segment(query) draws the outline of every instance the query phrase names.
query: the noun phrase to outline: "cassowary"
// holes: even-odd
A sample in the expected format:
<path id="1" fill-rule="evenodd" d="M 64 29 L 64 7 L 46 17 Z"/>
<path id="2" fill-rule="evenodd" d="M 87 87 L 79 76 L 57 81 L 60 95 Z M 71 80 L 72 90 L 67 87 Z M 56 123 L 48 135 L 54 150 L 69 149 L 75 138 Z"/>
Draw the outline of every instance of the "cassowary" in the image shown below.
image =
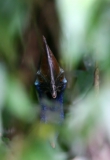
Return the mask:
<path id="1" fill-rule="evenodd" d="M 64 70 L 61 68 L 60 68 L 58 63 L 52 52 L 49 47 L 46 41 L 45 37 L 43 37 L 44 48 L 44 52 L 42 57 L 39 69 L 37 72 L 37 78 L 35 82 L 35 84 L 39 97 L 39 99 L 41 107 L 41 114 L 40 112 L 41 121 L 46 123 L 50 123 L 61 124 L 64 118 L 63 103 L 63 94 L 66 87 L 67 81 L 64 75 Z"/>

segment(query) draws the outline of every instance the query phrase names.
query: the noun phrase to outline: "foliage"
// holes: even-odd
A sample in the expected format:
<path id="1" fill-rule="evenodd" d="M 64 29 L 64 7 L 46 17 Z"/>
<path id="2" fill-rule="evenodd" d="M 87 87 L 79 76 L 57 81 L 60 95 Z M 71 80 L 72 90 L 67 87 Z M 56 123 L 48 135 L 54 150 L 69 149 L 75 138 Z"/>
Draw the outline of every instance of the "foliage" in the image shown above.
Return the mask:
<path id="1" fill-rule="evenodd" d="M 58 126 L 50 124 L 43 124 L 39 122 L 39 106 L 36 95 L 32 90 L 26 90 L 25 85 L 21 80 L 18 67 L 20 56 L 22 56 L 21 51 L 18 46 L 19 46 L 25 50 L 24 40 L 23 42 L 24 31 L 28 25 L 30 18 L 31 10 L 34 3 L 38 6 L 41 6 L 43 2 L 37 1 L 15 0 L 1 0 L 0 3 L 0 139 L 0 160 L 13 160 L 11 159 L 24 160 L 34 160 L 36 159 L 41 160 L 45 159 L 52 160 L 57 159 L 64 160 L 76 157 L 84 157 L 97 160 L 102 159 L 106 160 L 109 156 L 110 128 L 109 124 L 110 120 L 109 115 L 110 109 L 109 105 L 110 89 L 110 24 L 110 4 L 109 0 L 97 0 L 97 2 L 93 0 L 56 0 L 54 4 L 55 5 L 60 25 L 60 32 L 58 44 L 59 47 L 60 61 L 66 72 L 66 76 L 68 80 L 68 85 L 64 96 L 65 118 L 64 124 L 62 126 Z M 14 138 L 5 136 L 5 130 L 9 130 L 9 135 L 14 129 L 14 124 L 18 128 L 16 136 Z M 85 68 L 83 69 L 78 67 L 82 60 Z M 54 149 L 51 147 L 54 143 L 57 145 Z M 59 132 L 58 137 L 56 136 L 56 132 Z M 51 3 L 48 0 L 44 3 Z M 49 22 L 50 29 L 52 27 Z M 11 125 L 13 129 L 9 129 Z M 93 151 L 94 146 L 96 152 Z M 105 155 L 102 155 L 105 150 Z"/>

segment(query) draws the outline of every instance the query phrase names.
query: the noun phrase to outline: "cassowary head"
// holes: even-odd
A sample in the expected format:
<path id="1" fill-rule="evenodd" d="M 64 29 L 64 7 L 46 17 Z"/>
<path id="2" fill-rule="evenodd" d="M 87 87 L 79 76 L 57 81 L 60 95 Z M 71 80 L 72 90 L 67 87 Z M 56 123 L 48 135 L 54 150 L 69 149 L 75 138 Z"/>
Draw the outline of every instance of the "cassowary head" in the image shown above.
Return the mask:
<path id="1" fill-rule="evenodd" d="M 64 70 L 61 68 L 60 68 L 58 63 L 52 52 L 47 44 L 45 37 L 43 37 L 44 47 L 44 53 L 41 60 L 40 68 L 37 73 L 37 78 L 35 82 L 36 89 L 37 89 L 41 106 L 41 121 L 46 122 L 48 122 L 61 123 L 64 118 L 63 105 L 63 94 L 64 90 L 66 87 L 67 81 L 64 75 Z"/>

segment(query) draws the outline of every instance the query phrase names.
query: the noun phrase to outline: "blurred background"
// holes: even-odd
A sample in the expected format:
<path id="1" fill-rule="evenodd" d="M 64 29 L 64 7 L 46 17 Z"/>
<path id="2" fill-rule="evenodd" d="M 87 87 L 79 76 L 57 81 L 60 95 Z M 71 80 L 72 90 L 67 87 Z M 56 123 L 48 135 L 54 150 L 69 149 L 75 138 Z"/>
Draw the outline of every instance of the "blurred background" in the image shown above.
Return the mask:
<path id="1" fill-rule="evenodd" d="M 0 0 L 0 159 L 3 160 L 36 160 L 34 159 L 43 160 L 93 160 L 108 160 L 110 156 L 110 91 L 110 1 L 108 0 L 58 0 Z M 64 104 L 65 118 L 64 122 L 60 127 L 50 124 L 41 124 L 39 120 L 39 114 L 40 106 L 34 84 L 36 76 L 36 73 L 39 67 L 40 57 L 42 53 L 42 34 L 46 37 L 48 44 L 60 65 L 65 71 L 65 75 L 68 81 L 64 96 Z M 54 138 L 57 131 L 58 133 L 58 138 Z"/>

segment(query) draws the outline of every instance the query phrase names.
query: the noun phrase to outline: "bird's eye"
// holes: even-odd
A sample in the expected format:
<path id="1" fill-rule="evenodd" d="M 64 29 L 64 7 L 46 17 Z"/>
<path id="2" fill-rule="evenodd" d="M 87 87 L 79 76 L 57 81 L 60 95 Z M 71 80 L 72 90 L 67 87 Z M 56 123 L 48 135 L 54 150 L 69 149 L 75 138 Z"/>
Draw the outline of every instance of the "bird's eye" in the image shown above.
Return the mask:
<path id="1" fill-rule="evenodd" d="M 61 75 L 60 78 L 60 82 L 62 82 L 64 78 L 64 75 Z"/>

